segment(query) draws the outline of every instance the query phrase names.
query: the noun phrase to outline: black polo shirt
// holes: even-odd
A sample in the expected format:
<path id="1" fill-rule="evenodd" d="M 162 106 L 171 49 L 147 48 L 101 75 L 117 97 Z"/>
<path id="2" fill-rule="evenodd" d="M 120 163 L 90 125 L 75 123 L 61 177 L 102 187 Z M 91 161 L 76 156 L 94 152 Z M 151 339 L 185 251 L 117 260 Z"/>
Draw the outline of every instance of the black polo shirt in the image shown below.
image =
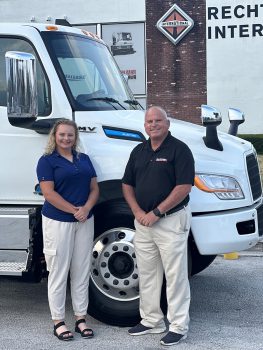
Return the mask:
<path id="1" fill-rule="evenodd" d="M 136 146 L 131 153 L 122 181 L 123 183 L 134 187 L 136 199 L 139 205 L 144 211 L 149 212 L 159 205 L 171 192 L 176 185 L 190 184 L 193 185 L 195 173 L 194 168 L 194 161 L 192 153 L 186 144 L 172 136 L 169 131 L 167 136 L 159 148 L 154 151 L 151 146 L 150 139 Z M 189 195 L 188 195 L 178 206 L 189 203 Z"/>

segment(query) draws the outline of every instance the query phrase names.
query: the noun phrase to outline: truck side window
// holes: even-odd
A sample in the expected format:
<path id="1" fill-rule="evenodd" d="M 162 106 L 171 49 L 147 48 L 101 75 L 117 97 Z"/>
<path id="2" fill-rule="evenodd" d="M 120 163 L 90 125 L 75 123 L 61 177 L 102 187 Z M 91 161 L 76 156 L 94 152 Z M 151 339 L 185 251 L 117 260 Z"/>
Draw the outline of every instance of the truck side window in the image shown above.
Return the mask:
<path id="1" fill-rule="evenodd" d="M 30 53 L 34 55 L 36 59 L 37 82 L 38 102 L 38 116 L 48 116 L 51 112 L 51 102 L 50 85 L 47 77 L 33 47 L 27 41 L 20 38 L 0 37 L 0 106 L 7 106 L 7 96 L 6 89 L 7 91 L 5 64 L 5 53 L 8 51 L 18 51 Z"/>

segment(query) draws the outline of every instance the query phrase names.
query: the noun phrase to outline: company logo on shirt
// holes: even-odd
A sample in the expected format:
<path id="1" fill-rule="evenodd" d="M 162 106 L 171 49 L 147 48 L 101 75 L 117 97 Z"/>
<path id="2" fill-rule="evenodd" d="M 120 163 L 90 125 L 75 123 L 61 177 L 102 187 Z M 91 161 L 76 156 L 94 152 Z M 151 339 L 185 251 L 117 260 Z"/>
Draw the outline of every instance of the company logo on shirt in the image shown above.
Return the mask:
<path id="1" fill-rule="evenodd" d="M 169 161 L 165 158 L 156 158 L 156 162 L 166 162 Z"/>

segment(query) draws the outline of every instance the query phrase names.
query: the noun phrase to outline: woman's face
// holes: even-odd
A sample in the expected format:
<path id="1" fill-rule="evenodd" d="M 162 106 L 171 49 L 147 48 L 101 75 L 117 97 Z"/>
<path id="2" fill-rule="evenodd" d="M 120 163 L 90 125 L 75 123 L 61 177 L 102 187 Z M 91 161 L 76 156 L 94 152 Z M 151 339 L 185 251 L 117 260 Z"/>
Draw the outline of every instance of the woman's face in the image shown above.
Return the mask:
<path id="1" fill-rule="evenodd" d="M 58 151 L 62 150 L 67 151 L 71 151 L 73 146 L 75 143 L 76 139 L 75 130 L 73 126 L 64 124 L 60 124 L 57 129 L 55 136 L 56 147 Z"/>

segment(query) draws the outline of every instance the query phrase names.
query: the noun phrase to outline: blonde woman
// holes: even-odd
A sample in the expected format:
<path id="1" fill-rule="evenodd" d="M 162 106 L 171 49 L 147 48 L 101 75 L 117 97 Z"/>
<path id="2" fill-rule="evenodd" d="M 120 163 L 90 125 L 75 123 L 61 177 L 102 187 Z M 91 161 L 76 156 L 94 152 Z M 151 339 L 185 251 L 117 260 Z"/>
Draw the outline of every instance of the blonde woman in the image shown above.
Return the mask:
<path id="1" fill-rule="evenodd" d="M 78 144 L 79 138 L 77 124 L 72 120 L 62 119 L 55 124 L 50 133 L 45 153 L 38 161 L 37 174 L 41 189 L 45 199 L 42 211 L 42 221 L 45 259 L 49 273 L 48 280 L 48 297 L 51 314 L 54 325 L 54 334 L 59 340 L 66 341 L 73 339 L 73 334 L 69 331 L 64 322 L 65 314 L 65 302 L 68 273 L 70 272 L 71 295 L 74 314 L 76 319 L 75 330 L 84 338 L 90 338 L 94 335 L 92 330 L 87 328 L 86 315 L 88 304 L 88 290 L 92 249 L 94 232 L 94 221 L 92 213 L 92 209 L 98 199 L 99 193 L 95 170 L 89 158 L 86 154 L 78 152 Z"/>

